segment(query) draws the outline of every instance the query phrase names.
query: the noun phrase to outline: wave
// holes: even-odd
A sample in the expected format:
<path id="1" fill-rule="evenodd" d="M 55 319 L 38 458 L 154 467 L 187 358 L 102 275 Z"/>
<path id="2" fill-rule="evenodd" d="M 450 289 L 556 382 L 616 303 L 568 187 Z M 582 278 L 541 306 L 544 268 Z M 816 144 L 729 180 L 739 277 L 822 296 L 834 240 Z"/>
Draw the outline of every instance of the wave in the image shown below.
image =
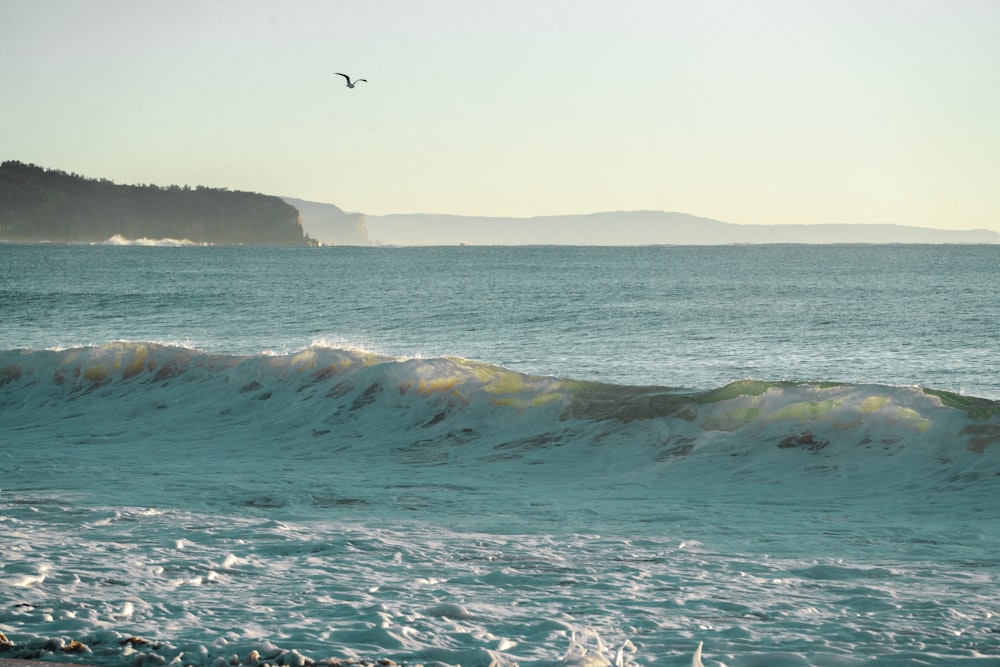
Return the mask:
<path id="1" fill-rule="evenodd" d="M 106 345 L 42 351 L 10 350 L 0 352 L 0 409 L 14 443 L 65 442 L 88 444 L 127 442 L 130 446 L 211 447 L 237 443 L 241 456 L 273 457 L 278 446 L 295 448 L 301 458 L 335 456 L 347 464 L 504 466 L 554 464 L 577 478 L 613 475 L 658 479 L 676 469 L 759 482 L 795 475 L 862 479 L 878 485 L 936 489 L 992 483 L 1000 471 L 1000 403 L 927 388 L 817 382 L 774 382 L 745 379 L 701 393 L 666 387 L 626 386 L 526 374 L 498 366 L 460 358 L 399 359 L 363 351 L 315 346 L 290 354 L 228 355 L 157 343 L 117 342 Z"/>
<path id="2" fill-rule="evenodd" d="M 737 664 L 863 664 L 872 654 L 892 664 L 936 664 L 995 653 L 988 619 L 994 580 L 1000 404 L 920 387 L 743 380 L 705 391 L 616 385 L 533 375 L 461 358 L 400 359 L 359 350 L 315 346 L 288 354 L 230 355 L 159 343 L 118 342 L 94 347 L 0 351 L 0 504 L 16 561 L 6 569 L 8 605 L 24 611 L 11 620 L 9 655 L 36 658 L 83 649 L 101 661 L 211 664 L 309 664 L 304 655 L 353 658 L 359 651 L 414 663 L 576 665 L 651 664 L 658 658 L 700 665 L 702 645 L 686 628 L 699 628 L 714 663 L 726 655 Z M 77 501 L 84 493 L 97 498 L 93 508 Z"/>
<path id="3" fill-rule="evenodd" d="M 178 239 L 168 238 L 152 239 L 144 237 L 137 239 L 130 239 L 120 234 L 116 234 L 103 241 L 102 245 L 111 246 L 136 246 L 159 247 L 184 247 L 207 246 L 212 244 L 196 242 L 186 239 Z"/>

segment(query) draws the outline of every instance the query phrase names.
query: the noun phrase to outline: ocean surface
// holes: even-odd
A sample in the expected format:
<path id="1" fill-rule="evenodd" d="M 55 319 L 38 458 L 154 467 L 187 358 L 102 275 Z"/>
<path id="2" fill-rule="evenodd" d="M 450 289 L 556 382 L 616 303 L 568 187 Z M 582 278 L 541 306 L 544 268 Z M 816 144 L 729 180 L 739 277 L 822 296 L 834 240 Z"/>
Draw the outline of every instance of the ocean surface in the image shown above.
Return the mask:
<path id="1" fill-rule="evenodd" d="M 1000 246 L 477 247 L 276 249 L 124 243 L 103 246 L 0 245 L 0 655 L 106 666 L 246 666 L 350 663 L 510 666 L 691 665 L 700 643 L 705 666 L 1000 665 Z"/>

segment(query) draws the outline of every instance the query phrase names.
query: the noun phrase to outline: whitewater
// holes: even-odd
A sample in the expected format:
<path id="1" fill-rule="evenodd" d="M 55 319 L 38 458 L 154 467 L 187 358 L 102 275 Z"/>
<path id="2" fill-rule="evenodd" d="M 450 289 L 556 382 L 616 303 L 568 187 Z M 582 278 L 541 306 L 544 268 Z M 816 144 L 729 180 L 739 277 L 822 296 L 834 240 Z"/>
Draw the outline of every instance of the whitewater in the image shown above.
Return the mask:
<path id="1" fill-rule="evenodd" d="M 700 248 L 219 248 L 116 239 L 104 246 L 0 245 L 0 656 L 103 665 L 245 666 L 371 663 L 414 665 L 817 665 L 1000 665 L 1000 292 L 1000 249 L 994 246 L 779 246 Z"/>

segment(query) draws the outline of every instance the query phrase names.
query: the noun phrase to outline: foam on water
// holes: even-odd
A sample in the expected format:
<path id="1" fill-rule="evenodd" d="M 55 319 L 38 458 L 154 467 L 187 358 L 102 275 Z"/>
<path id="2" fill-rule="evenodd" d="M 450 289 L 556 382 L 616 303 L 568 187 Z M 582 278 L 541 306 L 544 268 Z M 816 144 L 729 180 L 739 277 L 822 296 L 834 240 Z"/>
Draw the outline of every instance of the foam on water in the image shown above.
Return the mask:
<path id="1" fill-rule="evenodd" d="M 109 246 L 133 246 L 156 247 L 187 247 L 208 246 L 208 243 L 200 243 L 192 241 L 188 239 L 176 239 L 168 238 L 152 239 L 148 238 L 130 239 L 120 234 L 116 234 L 104 241 L 102 245 Z"/>
<path id="2" fill-rule="evenodd" d="M 707 665 L 998 664 L 1000 627 L 996 619 L 1000 411 L 996 402 L 917 387 L 742 381 L 703 392 L 597 383 L 529 374 L 461 358 L 396 358 L 361 350 L 314 346 L 288 354 L 228 355 L 157 343 L 120 342 L 96 347 L 0 352 L 0 408 L 6 445 L 0 454 L 0 630 L 15 643 L 0 654 L 116 664 L 307 664 L 310 660 L 390 658 L 398 662 L 476 665 L 586 665 L 689 664 L 700 641 Z"/>

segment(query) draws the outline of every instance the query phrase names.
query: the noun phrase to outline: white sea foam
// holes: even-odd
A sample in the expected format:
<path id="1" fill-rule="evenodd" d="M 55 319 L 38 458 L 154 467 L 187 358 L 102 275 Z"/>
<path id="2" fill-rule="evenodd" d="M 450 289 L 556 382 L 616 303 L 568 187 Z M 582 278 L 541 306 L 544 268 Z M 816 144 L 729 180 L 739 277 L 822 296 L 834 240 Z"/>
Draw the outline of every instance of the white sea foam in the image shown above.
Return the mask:
<path id="1" fill-rule="evenodd" d="M 174 239 L 170 238 L 152 239 L 148 238 L 130 239 L 120 234 L 116 234 L 104 241 L 102 245 L 109 246 L 133 246 L 156 247 L 185 247 L 208 246 L 212 244 L 195 242 L 187 239 Z"/>

